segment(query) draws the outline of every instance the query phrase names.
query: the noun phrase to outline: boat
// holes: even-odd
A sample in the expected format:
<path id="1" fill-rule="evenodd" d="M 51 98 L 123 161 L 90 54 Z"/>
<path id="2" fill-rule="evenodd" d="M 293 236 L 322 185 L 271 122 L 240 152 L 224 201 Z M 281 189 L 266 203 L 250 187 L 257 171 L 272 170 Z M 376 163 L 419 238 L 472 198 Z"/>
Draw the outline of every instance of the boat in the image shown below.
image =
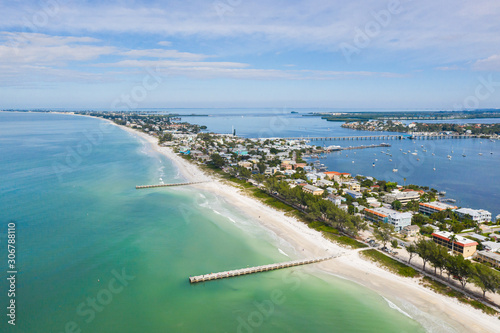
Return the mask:
<path id="1" fill-rule="evenodd" d="M 465 157 L 466 157 L 465 150 L 463 150 L 463 152 L 462 156 Z"/>
<path id="2" fill-rule="evenodd" d="M 447 158 L 450 159 L 453 157 L 451 155 L 447 155 Z"/>
<path id="3" fill-rule="evenodd" d="M 396 172 L 398 172 L 398 170 L 399 169 L 395 168 L 391 171 Z"/>
<path id="4" fill-rule="evenodd" d="M 373 162 L 372 167 L 375 167 L 375 163 L 374 164 Z"/>
<path id="5" fill-rule="evenodd" d="M 408 152 L 404 152 L 402 153 L 406 155 L 407 153 Z"/>
<path id="6" fill-rule="evenodd" d="M 482 156 L 484 154 L 480 152 L 480 153 L 477 154 L 480 156 Z"/>
<path id="7" fill-rule="evenodd" d="M 446 195 L 446 191 L 440 191 L 438 194 L 442 196 L 445 196 Z"/>
<path id="8" fill-rule="evenodd" d="M 378 161 L 378 159 L 375 159 L 375 161 Z"/>
<path id="9" fill-rule="evenodd" d="M 412 152 L 414 153 L 410 153 L 413 155 L 417 155 L 417 152 Z"/>
<path id="10" fill-rule="evenodd" d="M 390 162 L 392 162 L 392 159 L 389 159 Z"/>
<path id="11" fill-rule="evenodd" d="M 436 171 L 436 169 L 437 168 L 433 167 L 433 171 Z"/>

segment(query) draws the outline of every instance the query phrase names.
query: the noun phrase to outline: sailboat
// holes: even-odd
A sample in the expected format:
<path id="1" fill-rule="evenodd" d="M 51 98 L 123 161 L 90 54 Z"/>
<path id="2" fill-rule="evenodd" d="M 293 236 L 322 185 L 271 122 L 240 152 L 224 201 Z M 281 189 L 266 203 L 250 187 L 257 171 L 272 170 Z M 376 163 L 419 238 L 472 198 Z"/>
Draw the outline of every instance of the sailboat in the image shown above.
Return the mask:
<path id="1" fill-rule="evenodd" d="M 482 150 L 482 148 L 480 148 L 480 153 L 479 151 L 478 155 L 481 156 L 483 155 Z"/>
<path id="2" fill-rule="evenodd" d="M 465 150 L 464 148 L 462 156 L 465 157 L 466 157 Z"/>

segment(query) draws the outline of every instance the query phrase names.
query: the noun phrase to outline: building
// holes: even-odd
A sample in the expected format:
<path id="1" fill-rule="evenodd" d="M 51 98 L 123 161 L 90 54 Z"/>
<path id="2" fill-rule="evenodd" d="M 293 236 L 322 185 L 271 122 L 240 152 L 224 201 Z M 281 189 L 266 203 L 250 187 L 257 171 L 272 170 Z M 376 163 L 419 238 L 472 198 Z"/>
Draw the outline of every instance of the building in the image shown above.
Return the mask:
<path id="1" fill-rule="evenodd" d="M 352 198 L 357 199 L 361 198 L 363 197 L 362 193 L 355 191 L 346 189 L 345 188 L 344 193 L 351 196 Z"/>
<path id="2" fill-rule="evenodd" d="M 492 215 L 489 211 L 483 210 L 477 210 L 469 208 L 462 208 L 454 210 L 461 219 L 468 218 L 478 223 L 482 223 L 491 221 L 492 217 Z"/>
<path id="3" fill-rule="evenodd" d="M 459 236 L 453 234 L 449 232 L 443 231 L 435 231 L 432 235 L 434 242 L 447 248 L 451 251 L 453 249 L 454 252 L 462 255 L 466 258 L 472 258 L 476 252 L 476 248 L 478 243 L 469 239 Z M 455 239 L 452 245 L 451 239 L 453 236 Z"/>
<path id="4" fill-rule="evenodd" d="M 303 187 L 303 191 L 307 193 L 309 193 L 315 195 L 322 195 L 324 191 L 324 190 L 315 186 L 311 185 L 306 185 L 304 186 Z"/>
<path id="5" fill-rule="evenodd" d="M 354 181 L 348 181 L 350 182 L 345 182 L 342 184 L 347 186 L 346 187 L 350 190 L 359 192 L 361 189 L 361 187 L 359 183 Z"/>
<path id="6" fill-rule="evenodd" d="M 327 199 L 333 203 L 337 206 L 340 206 L 343 198 L 340 196 L 332 194 L 331 194 L 329 195 L 328 195 Z"/>
<path id="7" fill-rule="evenodd" d="M 409 237 L 410 237 L 414 236 L 418 234 L 420 230 L 420 227 L 417 225 L 409 225 L 402 228 L 401 233 L 402 234 Z"/>
<path id="8" fill-rule="evenodd" d="M 452 210 L 457 209 L 457 207 L 440 202 L 431 202 L 427 203 L 420 203 L 419 210 L 419 212 L 425 214 L 430 215 L 434 213 L 449 209 Z"/>
<path id="9" fill-rule="evenodd" d="M 404 205 L 411 201 L 419 201 L 420 199 L 420 193 L 416 191 L 410 191 L 408 192 L 398 192 L 392 193 L 385 195 L 382 199 L 385 203 L 392 204 L 395 200 L 399 201 Z"/>
<path id="10" fill-rule="evenodd" d="M 405 227 L 411 225 L 412 213 L 401 213 L 397 211 L 388 208 L 380 207 L 382 208 L 364 209 L 365 218 L 372 222 L 385 223 L 389 223 L 393 225 L 396 231 L 401 231 Z"/>
<path id="11" fill-rule="evenodd" d="M 475 259 L 482 262 L 487 262 L 491 264 L 495 267 L 500 267 L 500 254 L 492 252 L 484 251 L 478 251 L 476 256 Z"/>
<path id="12" fill-rule="evenodd" d="M 349 179 L 351 176 L 351 174 L 347 173 L 342 173 L 334 171 L 326 171 L 328 172 L 324 172 L 325 176 L 329 178 L 327 179 L 333 180 L 337 182 L 341 182 L 343 180 Z"/>

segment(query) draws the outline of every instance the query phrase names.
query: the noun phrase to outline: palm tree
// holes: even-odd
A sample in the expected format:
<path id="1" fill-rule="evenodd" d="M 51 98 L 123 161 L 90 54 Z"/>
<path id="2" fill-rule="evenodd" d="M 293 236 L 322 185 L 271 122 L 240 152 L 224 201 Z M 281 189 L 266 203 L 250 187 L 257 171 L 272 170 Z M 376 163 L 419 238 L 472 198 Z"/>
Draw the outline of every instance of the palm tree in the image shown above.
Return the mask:
<path id="1" fill-rule="evenodd" d="M 451 253 L 453 256 L 454 252 L 454 244 L 457 239 L 455 234 L 452 234 L 449 239 L 450 239 L 450 240 L 452 243 L 452 251 Z"/>

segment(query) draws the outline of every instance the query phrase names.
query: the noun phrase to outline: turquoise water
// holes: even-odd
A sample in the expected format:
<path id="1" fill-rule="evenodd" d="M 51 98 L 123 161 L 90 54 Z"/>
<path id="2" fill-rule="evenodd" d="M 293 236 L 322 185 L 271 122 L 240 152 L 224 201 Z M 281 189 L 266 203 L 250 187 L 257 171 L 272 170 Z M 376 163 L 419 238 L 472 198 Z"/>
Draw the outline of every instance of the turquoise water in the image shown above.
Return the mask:
<path id="1" fill-rule="evenodd" d="M 16 220 L 17 246 L 17 326 L 12 328 L 3 314 L 0 326 L 2 332 L 296 332 L 422 332 L 423 328 L 418 323 L 390 307 L 382 297 L 351 282 L 323 274 L 311 274 L 313 268 L 302 267 L 195 285 L 189 285 L 187 276 L 288 260 L 277 248 L 294 257 L 293 249 L 247 218 L 244 214 L 213 195 L 188 188 L 164 189 L 136 191 L 134 185 L 182 180 L 169 161 L 127 132 L 96 119 L 54 114 L 0 113 L 0 182 L 1 186 L 0 219 L 1 251 L 5 251 L 7 223 Z M 2 253 L 0 299 L 3 310 L 7 306 L 6 255 Z"/>

